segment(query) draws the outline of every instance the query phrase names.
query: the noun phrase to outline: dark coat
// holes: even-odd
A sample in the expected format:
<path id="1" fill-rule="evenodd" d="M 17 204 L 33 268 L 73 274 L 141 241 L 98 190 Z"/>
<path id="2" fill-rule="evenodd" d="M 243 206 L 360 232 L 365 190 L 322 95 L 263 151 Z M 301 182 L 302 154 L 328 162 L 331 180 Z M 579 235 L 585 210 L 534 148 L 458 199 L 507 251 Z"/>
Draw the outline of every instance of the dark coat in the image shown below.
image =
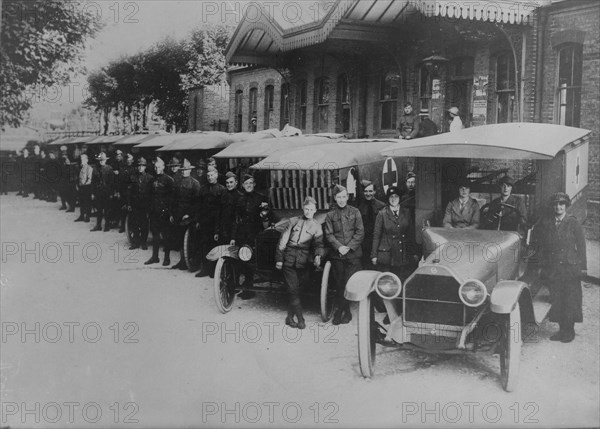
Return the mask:
<path id="1" fill-rule="evenodd" d="M 378 258 L 377 264 L 385 265 L 398 266 L 408 265 L 412 263 L 411 259 L 408 253 L 411 234 L 412 219 L 408 209 L 400 207 L 398 218 L 394 214 L 389 206 L 379 212 L 376 219 L 371 254 L 371 258 Z"/>
<path id="2" fill-rule="evenodd" d="M 235 222 L 235 210 L 237 201 L 241 196 L 242 194 L 237 188 L 230 191 L 228 190 L 223 194 L 221 202 L 221 211 L 220 220 L 217 224 L 216 234 L 220 235 L 224 239 L 231 239 L 233 226 Z"/>
<path id="3" fill-rule="evenodd" d="M 154 176 L 150 184 L 151 190 L 151 197 L 152 199 L 150 213 L 152 217 L 166 219 L 168 216 L 171 208 L 174 188 L 174 180 L 169 176 L 163 173 L 159 175 Z"/>
<path id="4" fill-rule="evenodd" d="M 361 214 L 357 208 L 348 205 L 341 209 L 336 204 L 333 209 L 328 212 L 325 219 L 324 226 L 325 239 L 329 245 L 333 250 L 331 253 L 331 259 L 350 259 L 361 258 L 362 254 L 362 250 L 361 246 L 364 239 L 364 228 Z M 342 256 L 337 250 L 344 245 L 351 249 L 346 255 Z"/>
<path id="5" fill-rule="evenodd" d="M 97 197 L 102 198 L 106 198 L 111 197 L 115 189 L 115 176 L 112 168 L 107 164 L 104 165 L 98 165 L 94 170 L 92 178 L 92 182 L 93 192 Z"/>
<path id="6" fill-rule="evenodd" d="M 128 204 L 137 209 L 149 209 L 152 196 L 152 190 L 153 176 L 145 172 L 141 173 L 137 172 L 131 176 L 131 182 L 128 188 L 127 197 Z"/>
<path id="7" fill-rule="evenodd" d="M 285 266 L 300 268 L 304 268 L 309 261 L 311 250 L 317 255 L 323 256 L 323 233 L 321 225 L 314 219 L 307 219 L 303 216 L 291 218 L 286 229 L 280 238 L 276 251 L 276 262 L 283 262 Z"/>
<path id="8" fill-rule="evenodd" d="M 263 230 L 263 220 L 260 216 L 260 207 L 262 203 L 268 203 L 267 198 L 263 195 L 254 191 L 250 193 L 244 192 L 237 200 L 235 208 L 235 222 L 232 231 L 232 236 L 239 245 L 244 244 L 253 244 L 255 238 L 258 233 Z"/>
<path id="9" fill-rule="evenodd" d="M 527 221 L 527 209 L 523 200 L 519 197 L 512 195 L 510 195 L 505 203 L 510 205 L 516 207 L 516 210 L 505 206 L 500 205 L 501 201 L 501 197 L 494 199 L 490 204 L 488 214 L 497 214 L 502 212 L 501 229 L 503 231 L 518 231 L 520 226 L 526 225 Z M 488 225 L 488 229 L 496 229 L 498 224 L 497 220 L 493 223 Z"/>
<path id="10" fill-rule="evenodd" d="M 209 230 L 203 230 L 210 234 L 214 234 L 221 217 L 221 205 L 223 197 L 227 190 L 224 186 L 218 183 L 214 184 L 207 183 L 207 184 L 201 187 L 199 195 L 200 199 L 199 214 L 200 223 L 209 228 Z"/>
<path id="11" fill-rule="evenodd" d="M 560 322 L 582 322 L 582 306 L 581 271 L 587 269 L 586 244 L 582 227 L 574 216 L 566 215 L 557 227 L 554 216 L 543 217 L 535 231 L 536 240 L 540 248 L 540 259 L 543 279 L 549 283 L 553 306 L 549 315 L 551 321 Z"/>
<path id="12" fill-rule="evenodd" d="M 461 228 L 476 229 L 479 227 L 480 219 L 480 208 L 478 203 L 475 199 L 471 198 L 467 201 L 463 210 L 461 212 L 460 201 L 458 198 L 448 203 L 443 220 L 443 226 L 446 228 Z"/>
<path id="13" fill-rule="evenodd" d="M 430 118 L 426 117 L 425 117 L 421 119 L 420 128 L 418 137 L 425 137 L 435 135 L 438 133 L 438 128 L 436 124 Z"/>
<path id="14" fill-rule="evenodd" d="M 363 256 L 368 258 L 371 253 L 371 247 L 373 239 L 373 233 L 375 225 L 375 222 L 378 212 L 386 206 L 383 202 L 374 198 L 372 200 L 368 201 L 363 198 L 360 201 L 357 207 L 361 214 L 363 222 L 365 236 L 362 245 Z"/>
<path id="15" fill-rule="evenodd" d="M 200 190 L 200 185 L 198 181 L 190 176 L 186 177 L 182 176 L 179 181 L 175 180 L 175 188 L 174 197 L 172 201 L 173 204 L 171 212 L 174 218 L 176 223 L 180 222 L 184 215 L 192 216 L 198 209 Z"/>

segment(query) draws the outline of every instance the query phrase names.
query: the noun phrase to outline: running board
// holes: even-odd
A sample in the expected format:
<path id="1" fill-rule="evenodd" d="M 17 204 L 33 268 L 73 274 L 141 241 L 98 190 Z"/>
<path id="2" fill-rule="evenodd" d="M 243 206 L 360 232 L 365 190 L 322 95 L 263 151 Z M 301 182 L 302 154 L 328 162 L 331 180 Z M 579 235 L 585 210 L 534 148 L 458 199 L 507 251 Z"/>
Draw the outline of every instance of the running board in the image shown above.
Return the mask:
<path id="1" fill-rule="evenodd" d="M 552 305 L 550 301 L 550 294 L 548 289 L 546 286 L 542 286 L 535 296 L 533 300 L 533 306 L 535 321 L 538 324 L 542 323 L 548 314 L 550 310 Z"/>

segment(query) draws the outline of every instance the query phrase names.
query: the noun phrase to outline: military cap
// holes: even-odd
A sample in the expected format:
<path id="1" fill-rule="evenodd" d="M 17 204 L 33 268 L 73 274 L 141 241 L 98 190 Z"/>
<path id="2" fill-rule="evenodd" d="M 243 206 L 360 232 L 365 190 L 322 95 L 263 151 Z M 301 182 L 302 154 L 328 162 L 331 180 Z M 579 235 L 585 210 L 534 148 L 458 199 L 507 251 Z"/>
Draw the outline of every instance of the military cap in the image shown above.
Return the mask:
<path id="1" fill-rule="evenodd" d="M 128 160 L 133 160 L 134 158 L 132 154 L 131 153 L 127 153 L 126 158 Z"/>
<path id="2" fill-rule="evenodd" d="M 565 203 L 567 207 L 570 206 L 571 202 L 570 198 L 566 193 L 562 192 L 557 192 L 552 195 L 550 201 L 551 204 L 558 203 Z"/>
<path id="3" fill-rule="evenodd" d="M 335 197 L 336 195 L 345 191 L 347 191 L 347 190 L 344 186 L 337 184 L 333 187 L 333 196 Z"/>
<path id="4" fill-rule="evenodd" d="M 230 171 L 229 171 L 225 174 L 225 178 L 227 179 L 231 178 L 235 178 L 237 181 L 237 177 L 236 174 Z"/>
<path id="5" fill-rule="evenodd" d="M 396 186 L 392 186 L 387 190 L 386 195 L 386 197 L 389 199 L 391 195 L 396 195 L 399 197 L 401 197 L 402 193 L 400 189 Z"/>
<path id="6" fill-rule="evenodd" d="M 244 183 L 249 180 L 251 179 L 254 180 L 254 177 L 253 176 L 249 174 L 246 174 L 243 176 L 242 183 Z"/>
<path id="7" fill-rule="evenodd" d="M 218 174 L 218 170 L 213 166 L 208 166 L 207 171 L 208 172 L 217 172 Z"/>
<path id="8" fill-rule="evenodd" d="M 363 189 L 374 184 L 370 181 L 366 179 L 364 179 L 360 181 L 360 183 L 363 188 Z"/>
<path id="9" fill-rule="evenodd" d="M 106 160 L 108 159 L 107 155 L 103 152 L 100 152 L 96 157 L 97 160 Z"/>
<path id="10" fill-rule="evenodd" d="M 190 170 L 195 168 L 187 158 L 184 158 L 183 163 L 181 167 L 182 170 Z"/>
<path id="11" fill-rule="evenodd" d="M 146 166 L 147 164 L 147 162 L 145 158 L 144 157 L 140 157 L 137 162 L 138 167 L 139 166 L 141 165 Z"/>
<path id="12" fill-rule="evenodd" d="M 176 157 L 174 155 L 169 162 L 168 166 L 171 167 L 176 166 L 180 166 L 181 164 L 180 160 Z"/>
<path id="13" fill-rule="evenodd" d="M 123 152 L 120 150 L 116 150 L 116 155 L 123 155 Z"/>
<path id="14" fill-rule="evenodd" d="M 67 147 L 66 145 L 62 145 L 60 148 L 60 151 L 67 151 Z"/>
<path id="15" fill-rule="evenodd" d="M 513 187 L 515 182 L 514 180 L 511 176 L 505 175 L 498 181 L 498 185 L 506 184 L 512 187 L 512 185 Z"/>
<path id="16" fill-rule="evenodd" d="M 216 164 L 216 159 L 214 157 L 211 157 L 207 158 L 206 162 L 209 163 L 215 162 Z"/>
<path id="17" fill-rule="evenodd" d="M 157 155 L 155 163 L 156 166 L 164 167 L 165 165 L 164 161 L 159 157 Z"/>
<path id="18" fill-rule="evenodd" d="M 469 179 L 467 178 L 462 178 L 457 181 L 458 188 L 459 187 L 465 187 L 470 189 L 471 187 L 471 183 Z"/>
<path id="19" fill-rule="evenodd" d="M 409 172 L 408 174 L 407 172 L 406 180 L 407 180 L 411 178 L 416 178 L 416 174 L 413 172 Z"/>
<path id="20" fill-rule="evenodd" d="M 410 102 L 406 102 L 404 105 L 404 107 L 410 107 L 408 106 L 412 107 L 412 102 L 408 101 Z"/>

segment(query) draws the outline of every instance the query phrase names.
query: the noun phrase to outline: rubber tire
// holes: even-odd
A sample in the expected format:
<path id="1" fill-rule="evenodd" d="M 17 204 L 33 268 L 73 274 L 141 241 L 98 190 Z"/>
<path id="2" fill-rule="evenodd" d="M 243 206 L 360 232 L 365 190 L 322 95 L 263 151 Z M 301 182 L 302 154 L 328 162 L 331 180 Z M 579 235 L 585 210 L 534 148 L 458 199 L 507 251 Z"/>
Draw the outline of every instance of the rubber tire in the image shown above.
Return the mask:
<path id="1" fill-rule="evenodd" d="M 358 313 L 358 343 L 359 365 L 362 376 L 366 378 L 371 378 L 374 374 L 374 369 L 376 357 L 376 343 L 371 330 L 374 323 L 374 304 L 370 295 L 359 302 Z"/>
<path id="2" fill-rule="evenodd" d="M 504 391 L 511 392 L 516 388 L 518 381 L 522 341 L 521 334 L 521 320 L 519 303 L 517 303 L 513 311 L 508 315 L 502 315 L 501 330 L 500 358 L 501 380 Z"/>
<path id="3" fill-rule="evenodd" d="M 320 312 L 321 318 L 323 322 L 328 322 L 333 317 L 334 309 L 333 300 L 334 302 L 333 296 L 330 296 L 331 266 L 331 262 L 327 261 L 324 266 L 321 279 L 320 294 Z"/>
<path id="4" fill-rule="evenodd" d="M 183 255 L 189 272 L 197 272 L 201 265 L 201 262 L 197 256 L 193 254 L 193 250 L 190 248 L 192 247 L 190 242 L 192 238 L 192 229 L 195 227 L 191 223 L 186 229 L 183 240 Z"/>
<path id="5" fill-rule="evenodd" d="M 234 265 L 229 259 L 223 258 L 219 258 L 216 265 L 213 282 L 215 299 L 217 307 L 222 314 L 231 311 L 235 297 L 235 286 L 237 286 L 237 277 Z M 230 291 L 230 296 L 225 296 L 224 293 L 225 292 L 224 288 L 228 288 Z M 235 285 L 222 284 L 228 281 L 232 281 Z M 227 279 L 228 274 L 231 274 L 231 278 Z"/>

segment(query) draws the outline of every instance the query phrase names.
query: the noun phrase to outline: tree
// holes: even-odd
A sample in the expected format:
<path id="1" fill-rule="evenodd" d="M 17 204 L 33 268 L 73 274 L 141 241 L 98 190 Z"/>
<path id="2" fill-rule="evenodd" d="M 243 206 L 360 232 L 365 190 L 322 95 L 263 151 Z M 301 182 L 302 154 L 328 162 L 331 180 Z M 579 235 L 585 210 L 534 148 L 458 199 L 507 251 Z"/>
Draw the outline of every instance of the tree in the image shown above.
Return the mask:
<path id="1" fill-rule="evenodd" d="M 67 84 L 70 74 L 79 70 L 77 65 L 81 57 L 87 38 L 95 36 L 102 26 L 101 17 L 82 7 L 80 3 L 42 0 L 3 0 L 2 5 L 2 25 L 0 35 L 0 125 L 19 126 L 25 114 L 31 107 L 31 93 L 37 87 Z"/>

